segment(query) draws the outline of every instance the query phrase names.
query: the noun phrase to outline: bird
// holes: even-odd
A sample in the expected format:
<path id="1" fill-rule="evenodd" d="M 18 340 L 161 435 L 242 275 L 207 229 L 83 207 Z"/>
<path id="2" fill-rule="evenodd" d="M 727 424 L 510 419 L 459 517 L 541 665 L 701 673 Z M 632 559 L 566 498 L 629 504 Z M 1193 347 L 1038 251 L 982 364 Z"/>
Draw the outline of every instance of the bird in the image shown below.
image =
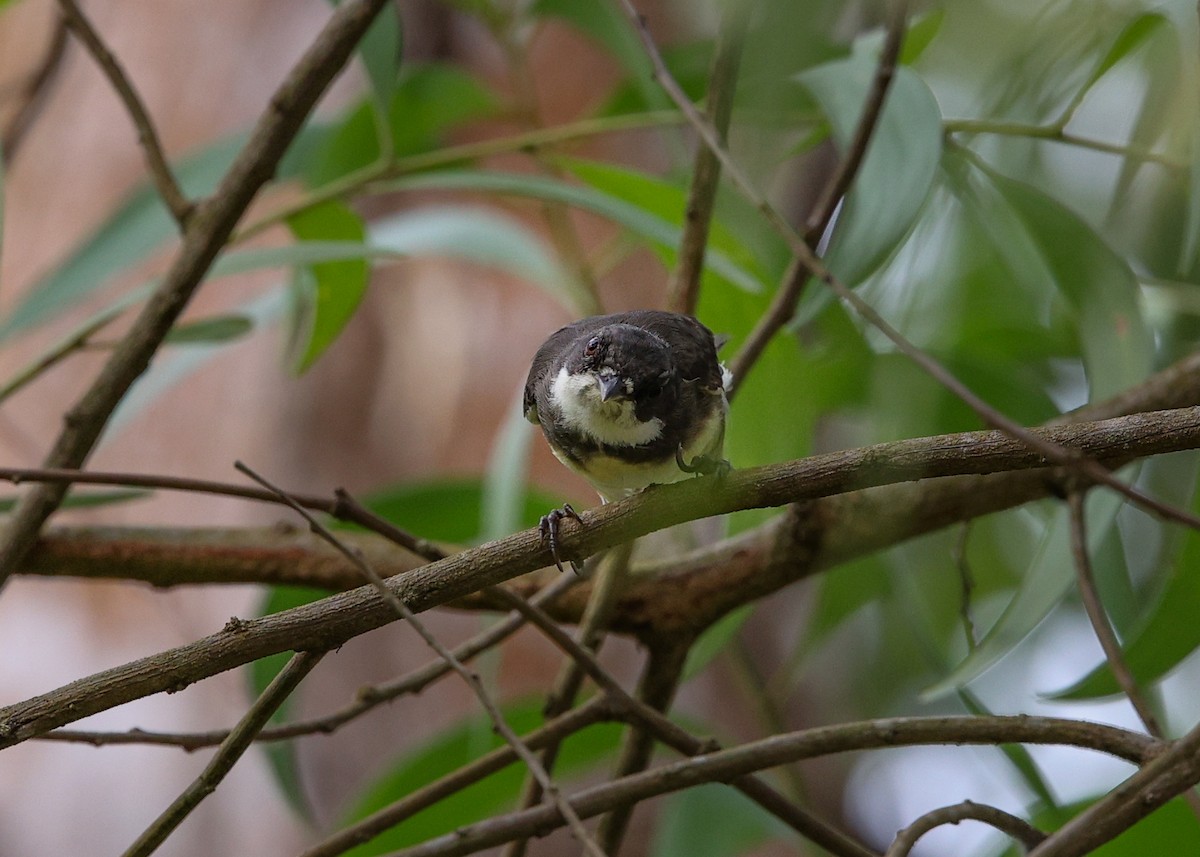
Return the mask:
<path id="1" fill-rule="evenodd" d="M 653 485 L 675 482 L 693 475 L 727 472 L 723 451 L 731 375 L 716 356 L 723 341 L 692 316 L 661 310 L 639 310 L 584 318 L 557 330 L 547 338 L 534 356 L 524 390 L 524 414 L 529 421 L 540 426 L 553 454 L 569 469 L 584 477 L 608 504 Z M 558 549 L 558 528 L 563 518 L 581 519 L 568 503 L 543 517 L 539 529 L 560 572 L 563 568 Z"/>

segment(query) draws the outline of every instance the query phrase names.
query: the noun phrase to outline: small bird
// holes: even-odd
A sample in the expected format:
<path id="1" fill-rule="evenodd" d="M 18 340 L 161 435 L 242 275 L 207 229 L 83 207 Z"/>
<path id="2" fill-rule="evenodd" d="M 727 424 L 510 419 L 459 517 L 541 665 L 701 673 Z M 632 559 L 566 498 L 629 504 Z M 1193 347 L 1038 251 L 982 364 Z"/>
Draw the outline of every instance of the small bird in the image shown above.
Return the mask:
<path id="1" fill-rule="evenodd" d="M 692 474 L 722 472 L 730 467 L 722 457 L 728 403 L 726 396 L 731 377 L 716 356 L 721 343 L 708 328 L 690 316 L 664 311 L 644 310 L 584 318 L 553 333 L 534 356 L 524 392 L 524 414 L 532 422 L 540 425 L 554 455 L 570 469 L 587 479 L 608 503 L 652 485 L 676 482 Z M 561 571 L 557 542 L 558 525 L 564 517 L 580 518 L 568 504 L 543 518 L 541 530 Z"/>

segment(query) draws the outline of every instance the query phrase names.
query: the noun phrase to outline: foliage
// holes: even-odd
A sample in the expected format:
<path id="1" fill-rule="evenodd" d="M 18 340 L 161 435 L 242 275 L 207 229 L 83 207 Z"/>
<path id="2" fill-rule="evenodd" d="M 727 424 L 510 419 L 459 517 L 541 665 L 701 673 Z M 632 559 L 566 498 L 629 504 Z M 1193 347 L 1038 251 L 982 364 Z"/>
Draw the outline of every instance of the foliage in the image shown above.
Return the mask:
<path id="1" fill-rule="evenodd" d="M 1192 350 L 1200 267 L 1200 72 L 1194 4 L 1022 2 L 939 3 L 912 18 L 898 69 L 863 162 L 821 249 L 829 268 L 917 345 L 998 410 L 1029 426 L 1125 391 Z M 532 225 L 548 209 L 588 212 L 616 229 L 618 255 L 648 254 L 666 274 L 676 266 L 687 219 L 691 136 L 656 83 L 638 32 L 616 3 L 541 0 L 531 4 L 449 3 L 519 55 L 539 28 L 570 27 L 606 55 L 624 79 L 571 123 L 463 143 L 461 133 L 498 116 L 529 115 L 526 104 L 448 60 L 421 64 L 407 59 L 399 20 L 387 11 L 359 48 L 366 90 L 337 116 L 308 122 L 265 195 L 270 204 L 227 243 L 208 276 L 278 269 L 272 307 L 180 324 L 163 345 L 166 352 L 204 345 L 203 357 L 281 325 L 289 334 L 288 366 L 307 372 L 346 331 L 377 269 L 424 255 L 452 256 L 518 276 L 575 314 L 599 303 L 579 264 Z M 810 683 L 845 696 L 813 702 L 814 710 L 858 718 L 921 710 L 974 711 L 973 695 L 1005 702 L 993 708 L 1088 702 L 1122 692 L 1107 664 L 1090 657 L 1070 680 L 1022 686 L 1005 673 L 1016 658 L 1034 663 L 1048 656 L 1052 631 L 1080 618 L 1066 506 L 1048 499 L 913 540 L 826 572 L 812 587 L 812 611 L 790 654 L 760 684 L 745 680 L 741 692 L 762 710 L 786 710 Z M 736 467 L 750 467 L 878 441 L 981 429 L 986 422 L 813 279 L 788 327 L 771 341 L 733 404 L 726 451 Z M 787 188 L 795 169 L 813 170 L 850 149 L 879 61 L 884 26 L 864 26 L 849 39 L 835 21 L 840 3 L 763 0 L 750 18 L 729 143 L 732 154 L 764 188 Z M 1195 710 L 1194 691 L 1162 689 L 1199 648 L 1198 535 L 1144 519 L 1119 494 L 1095 492 L 1087 505 L 1088 548 L 1133 674 L 1166 713 Z M 132 312 L 155 283 L 101 293 L 177 241 L 173 219 L 149 184 L 138 189 L 0 320 L 0 347 L 60 321 L 105 293 L 101 314 Z M 786 240 L 728 183 L 718 194 L 696 314 L 740 352 L 781 286 L 792 257 Z M 381 504 L 384 516 L 426 538 L 469 545 L 533 523 L 554 498 L 525 492 L 527 439 L 498 430 L 492 478 L 393 486 Z M 792 840 L 755 805 L 707 786 L 670 798 L 652 853 L 735 854 L 768 839 Z M 355 801 L 358 816 L 428 779 L 483 753 L 458 729 L 410 751 Z M 446 815 L 353 853 L 383 853 L 512 805 L 521 778 L 511 770 Z M 1194 821 L 1175 804 L 1098 853 L 1183 853 L 1200 842 Z M 633 127 L 650 128 L 670 163 L 665 169 L 579 157 L 573 140 Z M 1193 453 L 1119 471 L 1144 492 L 1200 513 Z M 693 651 L 687 677 L 732 669 L 730 652 L 759 612 L 747 606 L 714 626 Z M 210 144 L 172 167 L 188 195 L 210 194 L 246 137 L 240 134 Z M 1034 823 L 1053 828 L 1080 807 L 1055 807 L 1033 761 L 996 754 L 995 771 L 1023 785 Z M 663 51 L 667 63 L 693 97 L 703 95 L 712 44 L 706 37 Z M 280 787 L 302 807 L 299 771 L 286 750 L 273 750 Z M 734 514 L 729 531 L 742 534 L 778 519 L 779 509 Z M 616 739 L 609 732 L 576 754 L 579 769 L 609 754 Z M 485 156 L 537 151 L 527 170 L 501 170 Z M 282 589 L 265 600 L 265 614 L 318 597 Z M 249 239 L 282 224 L 290 241 L 251 249 Z M 250 684 L 260 692 L 283 663 L 256 663 Z M 727 815 L 722 836 L 707 837 L 696 828 L 718 812 Z M 817 671 L 834 661 L 847 673 L 836 682 L 817 681 Z M 955 854 L 995 854 L 994 841 L 972 841 Z M 803 50 L 782 43 L 808 20 Z M 697 731 L 720 732 L 718 711 Z M 516 719 L 530 728 L 538 719 L 522 709 Z"/>

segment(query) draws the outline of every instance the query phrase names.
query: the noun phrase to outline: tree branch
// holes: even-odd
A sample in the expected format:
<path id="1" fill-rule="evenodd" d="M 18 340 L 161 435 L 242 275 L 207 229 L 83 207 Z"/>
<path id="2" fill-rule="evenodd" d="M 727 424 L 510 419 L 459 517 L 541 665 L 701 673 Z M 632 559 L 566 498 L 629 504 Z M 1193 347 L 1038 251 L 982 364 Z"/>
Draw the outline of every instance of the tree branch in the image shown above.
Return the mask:
<path id="1" fill-rule="evenodd" d="M 1150 738 L 1113 727 L 1052 718 L 1019 716 L 1015 717 L 956 717 L 898 718 L 837 725 L 776 736 L 659 767 L 632 776 L 582 790 L 571 797 L 570 803 L 583 819 L 625 805 L 709 782 L 723 782 L 774 766 L 837 753 L 888 747 L 934 744 L 984 744 L 1007 743 L 1068 744 L 1106 752 L 1139 764 L 1162 746 Z M 520 837 L 543 835 L 563 824 L 554 807 L 545 805 L 458 828 L 455 832 L 398 852 L 392 857 L 448 857 L 473 853 Z"/>
<path id="2" fill-rule="evenodd" d="M 955 805 L 938 808 L 923 815 L 898 833 L 893 843 L 885 853 L 885 857 L 908 857 L 916 843 L 920 838 L 937 827 L 948 824 L 957 824 L 965 820 L 975 820 L 990 825 L 1020 842 L 1028 851 L 1045 840 L 1046 835 L 1023 819 L 998 808 L 967 800 Z"/>
<path id="3" fill-rule="evenodd" d="M 120 98 L 136 129 L 139 142 L 143 150 L 154 185 L 181 230 L 185 228 L 195 206 L 186 196 L 178 184 L 169 165 L 157 132 L 146 108 L 118 60 L 107 47 L 75 0 L 58 0 L 66 26 L 74 33 L 101 69 Z"/>
<path id="4" fill-rule="evenodd" d="M 720 163 L 710 148 L 702 145 L 697 149 L 693 165 L 693 175 L 685 208 L 684 229 L 678 254 L 678 261 L 668 286 L 667 308 L 679 313 L 694 314 L 698 298 L 701 277 L 720 176 Z M 730 122 L 750 4 L 744 0 L 725 3 L 717 37 L 706 98 L 706 115 L 721 140 L 725 140 Z"/>
<path id="5" fill-rule="evenodd" d="M 291 693 L 325 655 L 324 651 L 296 653 L 284 668 L 271 682 L 228 736 L 200 775 L 155 821 L 124 853 L 124 857 L 148 857 L 204 799 L 211 794 L 249 747 L 270 718 Z"/>

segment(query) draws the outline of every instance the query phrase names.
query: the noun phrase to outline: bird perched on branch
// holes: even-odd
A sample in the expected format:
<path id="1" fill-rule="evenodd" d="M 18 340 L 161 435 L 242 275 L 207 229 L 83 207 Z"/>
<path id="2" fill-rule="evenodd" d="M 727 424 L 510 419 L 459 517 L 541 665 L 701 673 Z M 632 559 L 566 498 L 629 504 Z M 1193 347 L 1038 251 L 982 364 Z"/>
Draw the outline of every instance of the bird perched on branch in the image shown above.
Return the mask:
<path id="1" fill-rule="evenodd" d="M 720 343 L 709 329 L 690 316 L 665 311 L 643 310 L 585 318 L 558 330 L 548 338 L 535 355 L 524 391 L 524 412 L 528 420 L 540 425 L 553 453 L 565 465 L 591 482 L 605 503 L 614 501 L 649 486 L 679 481 L 689 475 L 719 472 L 729 468 L 722 456 L 730 375 L 716 357 Z M 543 518 L 541 530 L 561 571 L 557 541 L 558 525 L 564 517 L 579 517 L 568 504 Z"/>

